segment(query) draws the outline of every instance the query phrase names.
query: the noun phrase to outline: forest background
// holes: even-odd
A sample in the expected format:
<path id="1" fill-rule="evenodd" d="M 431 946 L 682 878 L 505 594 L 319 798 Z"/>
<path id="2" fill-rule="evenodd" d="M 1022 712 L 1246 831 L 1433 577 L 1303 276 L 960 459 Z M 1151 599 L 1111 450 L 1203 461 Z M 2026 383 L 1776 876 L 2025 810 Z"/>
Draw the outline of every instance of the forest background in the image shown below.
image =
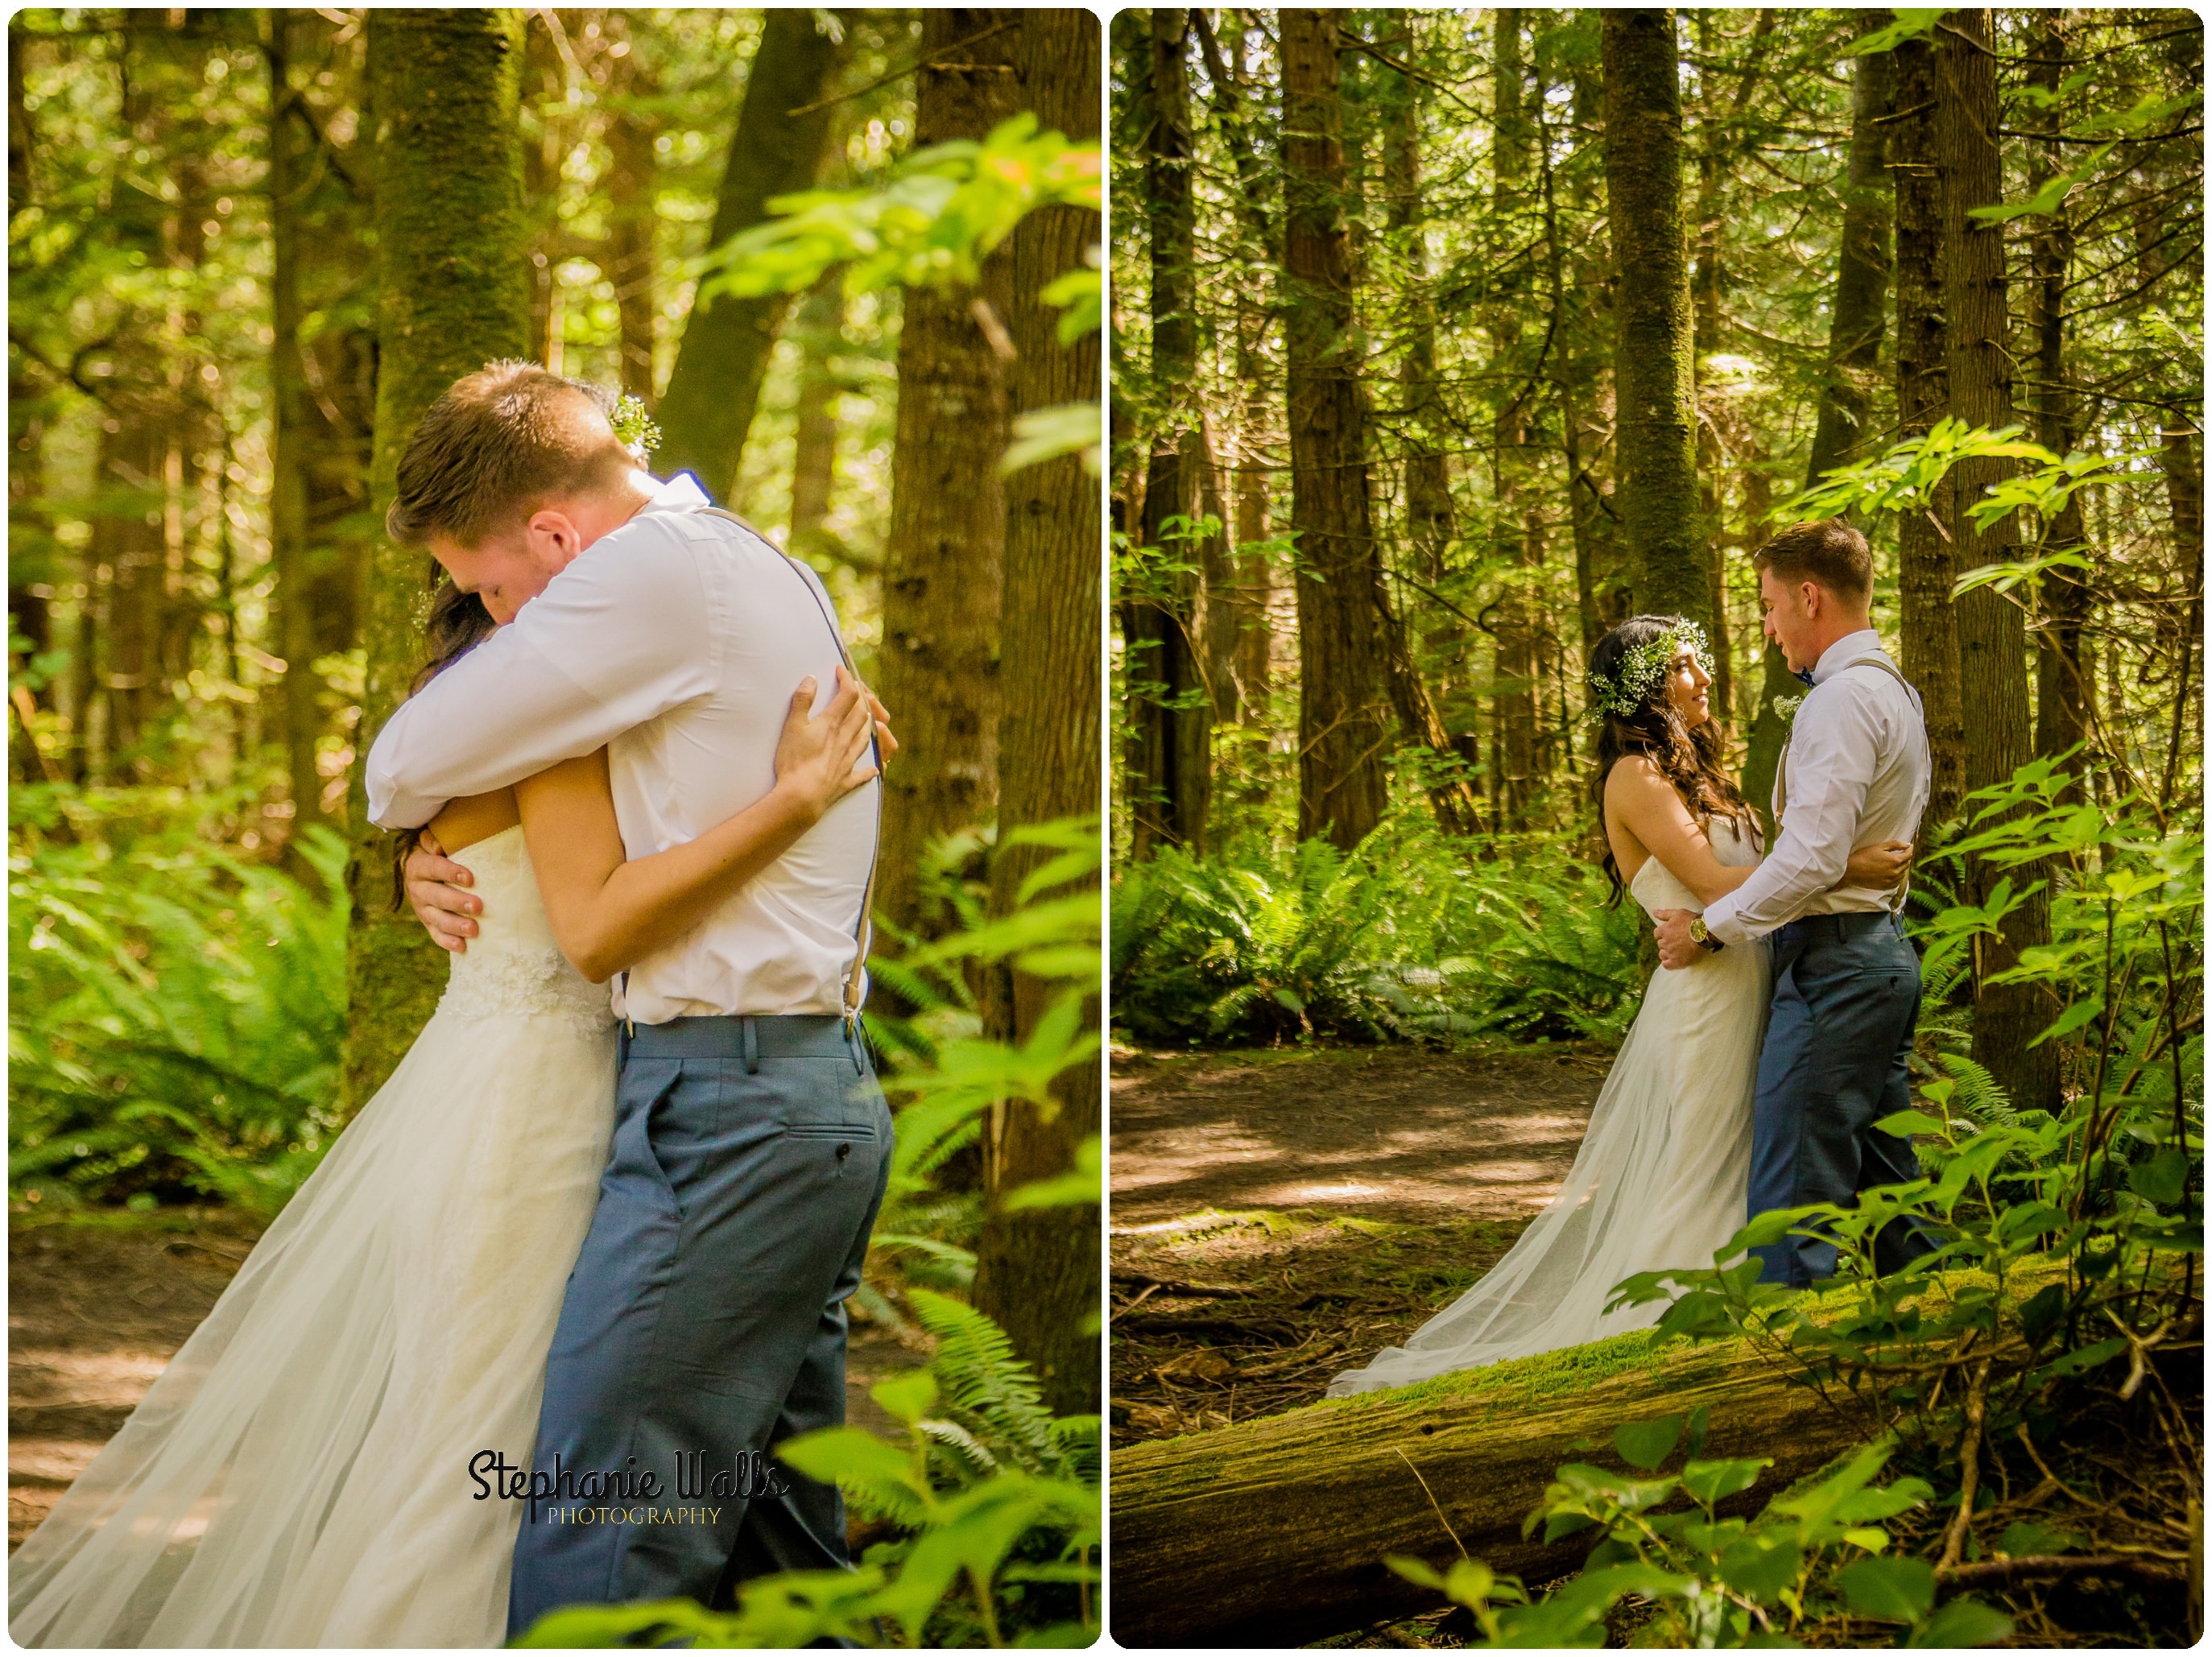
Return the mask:
<path id="1" fill-rule="evenodd" d="M 1006 1399 L 1077 1421 L 1097 1406 L 1099 512 L 1099 26 L 1075 9 L 19 10 L 9 21 L 10 1205 L 18 1229 L 228 1211 L 251 1232 L 286 1202 L 409 1045 L 442 990 L 447 962 L 392 896 L 389 841 L 363 820 L 360 758 L 419 665 L 431 562 L 381 541 L 395 458 L 418 415 L 455 377 L 512 355 L 635 396 L 659 428 L 653 471 L 685 470 L 825 578 L 861 671 L 892 708 L 902 750 L 886 782 L 871 1023 L 901 1115 L 899 1162 L 860 1311 L 927 1348 L 974 1304 L 1006 1332 L 958 1341 Z M 1083 1527 L 1064 1503 L 1001 1538 L 1048 1559 Z M 1078 1429 L 1051 1464 L 1096 1513 Z M 1091 1604 L 1076 1564 L 1037 1595 Z M 1013 1429 L 962 1413 L 946 1404 L 988 1444 Z M 931 1464 L 955 1488 L 981 1474 Z"/>
<path id="2" fill-rule="evenodd" d="M 2057 756 L 2097 800 L 2135 794 L 2166 818 L 2195 811 L 2201 780 L 2201 32 L 2185 11 L 1976 12 L 1990 45 L 1966 45 L 1932 12 L 1795 11 L 1739 7 L 1646 14 L 1650 39 L 1605 33 L 1596 11 L 1126 12 L 1114 22 L 1117 819 L 1116 1020 L 1151 1039 L 1480 1029 L 1618 1036 L 1641 988 L 1634 926 L 1599 918 L 1584 665 L 1599 636 L 1632 612 L 1680 612 L 1706 628 L 1731 768 L 1763 813 L 1796 683 L 1761 636 L 1751 553 L 1789 517 L 1850 513 L 1877 549 L 1876 628 L 1926 700 L 1936 774 L 1924 852 L 1975 791 Z M 1982 525 L 1969 516 L 1990 483 L 2037 468 L 2015 455 L 1908 454 L 1890 470 L 1935 470 L 1908 511 L 1861 481 L 1818 501 L 1792 499 L 1840 467 L 1872 464 L 1948 417 L 2084 457 L 2073 492 Z M 2019 1099 L 2056 1102 L 2059 1070 L 2031 993 L 1993 979 L 2049 931 L 2047 894 L 2022 903 L 1972 974 L 1972 1054 Z M 1944 52 L 1989 65 L 1970 86 L 1939 68 Z M 1984 901 L 1999 873 L 1978 865 L 1957 890 Z M 1923 857 L 1922 880 L 1950 891 L 1941 861 Z"/>
<path id="3" fill-rule="evenodd" d="M 1111 22 L 1115 817 L 1110 1008 L 1149 1206 L 1115 1233 L 1115 1629 L 1126 1643 L 1259 1643 L 1339 1632 L 1395 1643 L 1743 1643 L 1803 1630 L 1811 1643 L 2160 1643 L 2193 1636 L 2202 1149 L 2202 24 L 2179 9 L 1132 9 Z M 1627 1287 L 1674 1302 L 1657 1340 L 1638 1334 L 1370 1398 L 1319 1401 L 1328 1375 L 1415 1326 L 1480 1273 L 1524 1223 L 1472 1223 L 1531 1150 L 1506 1096 L 1541 1043 L 1602 1070 L 1655 965 L 1642 912 L 1605 901 L 1584 672 L 1596 640 L 1632 613 L 1680 613 L 1707 634 L 1729 768 L 1763 814 L 1799 684 L 1762 638 L 1751 554 L 1784 522 L 1838 513 L 1875 549 L 1875 626 L 1924 700 L 1936 774 L 1906 918 L 1925 978 L 1908 1132 L 1929 1177 L 1875 1205 L 1940 1225 L 1946 1274 L 1883 1280 L 1863 1247 L 1880 1218 L 1829 1215 L 1851 1241 L 1830 1295 L 1794 1310 L 1735 1272 Z M 1231 1166 L 1242 1190 L 1330 1193 L 1328 1207 L 1174 1213 L 1175 1194 Z M 1888 1522 L 1850 1545 L 1820 1529 L 1892 1451 L 1912 1477 L 1867 1500 Z M 1436 1144 L 1423 1224 L 1353 1200 Z M 1712 1496 L 1759 1482 L 1790 1496 L 1716 1526 Z"/>

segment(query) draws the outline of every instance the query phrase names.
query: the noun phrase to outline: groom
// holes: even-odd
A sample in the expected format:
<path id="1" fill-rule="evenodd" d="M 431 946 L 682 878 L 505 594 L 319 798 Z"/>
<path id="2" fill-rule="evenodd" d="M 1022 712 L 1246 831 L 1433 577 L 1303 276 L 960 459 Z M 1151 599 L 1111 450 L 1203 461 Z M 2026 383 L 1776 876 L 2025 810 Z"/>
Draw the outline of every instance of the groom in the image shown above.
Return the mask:
<path id="1" fill-rule="evenodd" d="M 519 1634 L 555 1605 L 684 1597 L 726 1606 L 739 1580 L 778 1570 L 848 1567 L 839 1493 L 767 1458 L 775 1442 L 844 1420 L 845 1301 L 854 1290 L 889 1169 L 892 1125 L 856 1025 L 880 785 L 848 796 L 764 873 L 618 979 L 613 1008 L 624 1024 L 613 1138 L 592 1223 L 571 1278 L 548 1361 L 534 1471 L 568 1478 L 552 1501 L 527 1507 L 514 1554 L 508 1627 Z M 387 528 L 398 544 L 428 549 L 464 591 L 479 594 L 501 630 L 404 702 L 380 734 L 367 763 L 371 819 L 387 828 L 424 824 L 447 799 L 483 793 L 606 746 L 619 828 L 632 859 L 691 840 L 768 792 L 792 688 L 808 676 L 831 688 L 843 654 L 828 598 L 812 575 L 711 505 L 687 476 L 663 484 L 635 469 L 590 389 L 527 363 L 497 362 L 459 381 L 427 412 L 401 457 Z M 416 913 L 448 949 L 465 949 L 479 907 L 460 865 L 418 853 L 407 871 Z M 696 1500 L 718 1470 L 732 1494 Z"/>
<path id="2" fill-rule="evenodd" d="M 1918 962 L 1900 926 L 1905 883 L 1890 891 L 1839 885 L 1850 852 L 1877 841 L 1912 841 L 1929 795 L 1931 765 L 1919 696 L 1882 650 L 1870 621 L 1873 561 L 1863 536 L 1841 519 L 1794 525 L 1755 554 L 1765 634 L 1809 689 L 1797 710 L 1778 768 L 1771 801 L 1779 834 L 1771 852 L 1740 886 L 1696 916 L 1685 910 L 1656 911 L 1660 959 L 1668 969 L 1688 968 L 1709 952 L 1772 935 L 1776 980 L 1758 1074 L 1748 1214 L 1820 1203 L 1851 1206 L 1859 1191 L 1919 1176 L 1911 1144 L 1872 1125 L 1910 1105 L 1907 1065 L 1921 993 Z M 1835 1272 L 1836 1244 L 1818 1237 L 1794 1236 L 1751 1251 L 1762 1260 L 1761 1281 L 1802 1288 Z M 1901 1221 L 1885 1229 L 1875 1243 L 1878 1269 L 1893 1272 L 1934 1245 Z"/>

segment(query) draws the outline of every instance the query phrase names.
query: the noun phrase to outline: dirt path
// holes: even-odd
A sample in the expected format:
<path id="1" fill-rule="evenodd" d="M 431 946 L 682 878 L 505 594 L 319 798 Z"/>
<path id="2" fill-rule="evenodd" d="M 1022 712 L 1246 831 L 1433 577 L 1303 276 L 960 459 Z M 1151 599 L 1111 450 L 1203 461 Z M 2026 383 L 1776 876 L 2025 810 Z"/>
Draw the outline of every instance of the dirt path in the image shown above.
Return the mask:
<path id="1" fill-rule="evenodd" d="M 116 1216 L 107 1223 L 15 1218 L 9 1230 L 9 1549 L 12 1552 L 122 1423 L 179 1348 L 206 1315 L 251 1249 L 259 1229 L 224 1210 L 196 1210 L 156 1216 Z M 872 1382 L 927 1360 L 875 1326 L 855 1324 L 848 1370 L 848 1411 L 851 1423 L 893 1437 L 897 1426 L 866 1394 Z"/>
<path id="2" fill-rule="evenodd" d="M 1310 1401 L 1334 1374 L 1403 1335 L 1494 1263 L 1552 1194 L 1571 1162 L 1611 1055 L 1591 1045 L 1436 1051 L 1407 1048 L 1204 1055 L 1116 1054 L 1112 1111 L 1112 1433 L 1115 1442 L 1174 1435 Z"/>

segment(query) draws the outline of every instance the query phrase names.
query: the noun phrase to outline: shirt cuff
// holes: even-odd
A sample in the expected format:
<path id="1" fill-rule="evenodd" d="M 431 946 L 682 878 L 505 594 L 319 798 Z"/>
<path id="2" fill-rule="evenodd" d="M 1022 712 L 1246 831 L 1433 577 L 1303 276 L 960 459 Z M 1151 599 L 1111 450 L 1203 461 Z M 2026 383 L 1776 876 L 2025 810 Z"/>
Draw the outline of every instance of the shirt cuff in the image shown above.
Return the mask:
<path id="1" fill-rule="evenodd" d="M 1708 934 L 1723 944 L 1740 945 L 1752 942 L 1753 936 L 1739 919 L 1735 893 L 1723 895 L 1705 909 L 1704 917 Z"/>

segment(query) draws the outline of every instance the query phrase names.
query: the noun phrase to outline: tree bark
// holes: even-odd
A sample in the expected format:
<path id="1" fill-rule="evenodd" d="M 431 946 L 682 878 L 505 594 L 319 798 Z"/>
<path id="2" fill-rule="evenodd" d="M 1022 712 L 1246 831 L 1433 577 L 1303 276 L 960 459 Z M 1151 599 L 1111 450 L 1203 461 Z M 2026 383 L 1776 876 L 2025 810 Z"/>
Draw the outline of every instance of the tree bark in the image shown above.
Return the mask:
<path id="1" fill-rule="evenodd" d="M 1298 838 L 1325 835 L 1341 850 L 1354 847 L 1379 822 L 1388 804 L 1384 758 L 1389 738 L 1381 709 L 1383 646 L 1376 591 L 1375 550 L 1358 381 L 1362 344 L 1353 331 L 1353 271 L 1341 203 L 1346 185 L 1335 12 L 1285 8 L 1279 14 L 1284 88 L 1283 144 L 1285 185 L 1285 307 L 1300 666 Z"/>
<path id="2" fill-rule="evenodd" d="M 1532 385 L 1520 360 L 1521 318 L 1526 295 L 1516 277 L 1501 277 L 1487 323 L 1492 339 L 1492 446 L 1493 515 L 1490 555 L 1504 584 L 1498 605 L 1494 702 L 1504 769 L 1498 782 L 1504 821 L 1515 830 L 1528 828 L 1536 774 L 1537 579 L 1540 544 L 1528 531 L 1522 494 L 1529 461 L 1527 431 Z M 1522 210 L 1534 137 L 1524 97 L 1521 10 L 1500 7 L 1492 13 L 1493 116 L 1494 125 L 1492 215 L 1510 240 Z"/>
<path id="3" fill-rule="evenodd" d="M 814 186 L 823 164 L 835 110 L 821 105 L 842 55 L 810 9 L 767 9 L 730 147 L 708 242 L 713 248 L 768 217 L 768 200 Z M 744 298 L 726 294 L 690 316 L 656 419 L 665 439 L 655 463 L 669 472 L 690 470 L 718 501 L 729 502 L 737 486 L 744 445 L 775 339 L 791 300 L 786 294 Z"/>
<path id="4" fill-rule="evenodd" d="M 1971 219 L 1968 209 L 2003 199 L 1997 136 L 1998 106 L 1989 10 L 1969 8 L 1953 14 L 1936 28 L 1937 124 L 1944 181 L 1946 361 L 1950 413 L 1976 428 L 1999 428 L 2010 422 L 2013 410 L 2002 228 Z M 1963 709 L 1966 711 L 1966 784 L 1970 791 L 2004 782 L 2032 756 L 2024 628 L 2020 609 L 1984 586 L 1957 601 Z M 2047 1005 L 2033 985 L 1990 983 L 1990 976 L 2017 962 L 2021 950 L 2049 941 L 2048 889 L 2037 892 L 2004 921 L 2002 939 L 1987 940 L 1977 956 L 1972 1056 L 2003 1085 L 2015 1107 L 2057 1112 L 2057 1044 L 2027 1045 L 2049 1020 Z M 1966 509 L 2010 470 L 2002 460 L 1970 458 L 1953 469 L 1953 542 L 1961 572 L 2018 557 L 2016 519 L 2010 517 L 1978 531 Z M 2001 877 L 2017 890 L 2047 878 L 2047 870 L 2032 865 L 2002 871 L 1975 858 L 1966 871 L 1973 901 L 1982 902 Z"/>
<path id="5" fill-rule="evenodd" d="M 1889 127 L 1889 170 L 1894 183 L 1896 224 L 1897 391 L 1899 438 L 1923 436 L 1945 413 L 1948 401 L 1945 346 L 1945 252 L 1942 226 L 1942 182 L 1936 139 L 1935 49 L 1925 39 L 1907 39 L 1892 52 L 1896 119 Z M 1956 578 L 1956 555 L 1943 528 L 1951 515 L 1952 483 L 1945 479 L 1929 512 L 1902 514 L 1899 522 L 1901 667 L 1921 695 L 1931 758 L 1931 788 L 1923 821 L 1931 829 L 1956 817 L 1965 790 L 1965 748 L 1957 610 L 1949 594 Z"/>
<path id="6" fill-rule="evenodd" d="M 1006 371 L 975 319 L 978 303 L 1003 317 L 1012 306 L 1012 251 L 1002 247 L 986 260 L 975 289 L 911 288 L 903 294 L 889 531 L 886 536 L 879 693 L 899 720 L 902 751 L 886 774 L 876 909 L 891 927 L 933 937 L 945 923 L 923 914 L 917 874 L 929 841 L 985 822 L 998 802 L 1000 630 L 1007 503 L 998 466 L 1009 440 Z M 925 65 L 916 78 L 916 146 L 980 138 L 1016 111 L 1010 68 L 1018 31 L 1006 28 L 958 54 L 956 66 Z M 925 57 L 1021 15 L 968 8 L 923 12 Z"/>
<path id="7" fill-rule="evenodd" d="M 801 357 L 794 407 L 793 456 L 786 545 L 794 555 L 803 557 L 817 553 L 836 557 L 845 551 L 827 525 L 836 482 L 838 380 L 836 360 L 842 347 L 845 307 L 842 271 L 833 268 L 817 281 L 799 302 L 793 329 Z"/>
<path id="8" fill-rule="evenodd" d="M 1885 330 L 1892 209 L 1883 124 L 1892 106 L 1890 55 L 1878 52 L 1854 60 L 1852 130 L 1844 190 L 1840 254 L 1826 373 L 1820 386 L 1814 441 L 1806 478 L 1808 489 L 1828 471 L 1860 456 Z M 1780 652 L 1769 643 L 1762 650 L 1764 679 L 1759 714 L 1749 737 L 1742 785 L 1745 795 L 1765 814 L 1786 725 L 1774 706 L 1778 699 L 1802 693 Z"/>
<path id="9" fill-rule="evenodd" d="M 1589 1442 L 1607 1445 L 1616 1423 L 1709 1407 L 1708 1457 L 1773 1455 L 1777 1462 L 1729 1512 L 1752 1510 L 1791 1480 L 1814 1471 L 1854 1442 L 1851 1425 L 1807 1389 L 1790 1386 L 1759 1361 L 1706 1346 L 1661 1357 L 1591 1384 L 1541 1358 L 1469 1376 L 1463 1390 L 1440 1395 L 1432 1387 L 1308 1407 L 1176 1440 L 1117 1448 L 1114 1454 L 1115 1636 L 1133 1648 L 1301 1645 L 1437 1605 L 1437 1595 L 1404 1582 L 1381 1563 L 1393 1552 L 1448 1564 L 1455 1537 L 1468 1556 L 1534 1584 L 1575 1571 L 1590 1548 L 1589 1534 L 1547 1545 L 1522 1534 L 1522 1521 L 1563 1463 L 1589 1459 Z"/>
<path id="10" fill-rule="evenodd" d="M 1637 608 L 1649 613 L 1677 613 L 1714 629 L 1707 551 L 1699 537 L 1693 422 L 1692 331 L 1681 185 L 1681 129 L 1674 11 L 1671 9 L 1611 9 L 1601 14 L 1606 106 L 1605 167 L 1617 278 L 1615 379 L 1619 404 L 1620 505 L 1637 562 Z"/>
<path id="11" fill-rule="evenodd" d="M 2036 635 L 2037 696 L 2034 751 L 2039 757 L 2054 757 L 2089 739 L 2088 683 L 2082 654 L 2082 635 L 2093 601 L 2092 587 L 2079 572 L 2054 568 L 2040 580 L 2043 615 Z M 2081 415 L 2066 376 L 2064 294 L 2075 249 L 2069 209 L 2063 204 L 2056 213 L 2038 217 L 2032 252 L 2037 380 L 2035 439 L 2061 457 L 2069 452 L 2078 440 Z M 2055 94 L 2059 85 L 2071 33 L 2069 13 L 2044 10 L 2035 15 L 2040 26 L 2028 69 L 2028 82 Z M 2078 494 L 2045 527 L 2045 543 L 2051 547 L 2082 546 L 2087 536 Z M 2051 144 L 2036 158 L 2032 189 L 2065 167 L 2057 144 Z M 2066 124 L 2057 107 L 2045 107 L 2041 120 L 2054 132 Z M 2094 761 L 2086 749 L 2070 762 L 2078 776 L 2085 776 Z M 2077 782 L 2066 797 L 2078 803 L 2085 795 Z"/>
<path id="12" fill-rule="evenodd" d="M 1196 361 L 1194 203 L 1187 58 L 1190 14 L 1187 9 L 1155 8 L 1151 10 L 1146 194 L 1150 251 L 1151 378 L 1168 399 L 1164 422 L 1151 437 L 1139 535 L 1141 544 L 1168 555 L 1149 592 L 1129 595 L 1121 604 L 1130 731 L 1125 765 L 1133 859 L 1142 861 L 1164 844 L 1203 853 L 1211 780 L 1210 730 L 1216 707 L 1204 671 L 1200 630 L 1200 562 L 1211 561 L 1189 528 L 1200 513 L 1200 475 L 1206 462 L 1201 422 L 1189 405 Z"/>
<path id="13" fill-rule="evenodd" d="M 1005 480 L 1007 512 L 1000 680 L 1000 830 L 1101 813 L 1099 488 L 1073 455 L 1017 471 Z M 1066 1172 L 1081 1143 L 1100 1131 L 1102 1096 L 1096 1067 L 1076 1066 L 1054 1085 L 1059 1111 L 1048 1120 L 1026 1104 L 1009 1104 L 987 1124 L 984 1162 L 990 1202 L 979 1244 L 974 1302 L 1004 1326 L 1018 1351 L 1034 1365 L 1048 1405 L 1062 1414 L 1097 1411 L 1099 1349 L 1095 1321 L 1100 1304 L 1097 1212 L 1088 1205 L 1006 1211 L 999 1199 L 1019 1184 Z M 1083 262 L 1100 235 L 1098 214 L 1057 206 L 1030 214 L 1011 236 L 1013 298 L 1009 325 L 1018 353 L 1008 379 L 1010 413 L 1090 400 L 1097 396 L 1101 358 L 1096 334 L 1066 348 L 1057 343 L 1058 311 L 1038 298 L 1041 289 Z M 1035 9 L 1024 11 L 1016 54 L 1023 105 L 1076 143 L 1098 139 L 1100 23 L 1089 10 Z M 1025 1041 L 1055 997 L 1054 983 L 1005 971 L 988 987 L 986 1028 L 1003 1040 Z M 1042 859 L 1036 848 L 1004 848 L 992 861 L 992 898 L 996 913 L 1010 912 L 1022 877 Z"/>
<path id="14" fill-rule="evenodd" d="M 614 289 L 619 319 L 619 373 L 622 388 L 652 409 L 656 402 L 655 336 L 657 252 L 655 246 L 659 121 L 639 112 L 635 103 L 658 91 L 635 49 L 613 60 L 608 89 L 612 105 L 604 134 L 611 159 L 605 182 L 610 206 L 605 269 Z"/>
<path id="15" fill-rule="evenodd" d="M 368 20 L 369 82 L 380 171 L 376 203 L 380 356 L 370 496 L 380 519 L 393 497 L 396 463 L 422 412 L 458 379 L 496 358 L 520 355 L 528 342 L 527 233 L 523 213 L 517 111 L 524 21 L 519 10 L 371 10 Z M 365 756 L 420 664 L 422 648 L 417 615 L 433 574 L 428 555 L 378 543 L 365 630 L 367 671 L 353 778 L 354 847 L 347 876 L 353 904 L 348 955 L 349 1017 L 343 1093 L 349 1113 L 368 1101 L 406 1051 L 435 1004 L 447 973 L 442 954 L 410 913 L 388 910 L 388 842 L 366 819 Z"/>

